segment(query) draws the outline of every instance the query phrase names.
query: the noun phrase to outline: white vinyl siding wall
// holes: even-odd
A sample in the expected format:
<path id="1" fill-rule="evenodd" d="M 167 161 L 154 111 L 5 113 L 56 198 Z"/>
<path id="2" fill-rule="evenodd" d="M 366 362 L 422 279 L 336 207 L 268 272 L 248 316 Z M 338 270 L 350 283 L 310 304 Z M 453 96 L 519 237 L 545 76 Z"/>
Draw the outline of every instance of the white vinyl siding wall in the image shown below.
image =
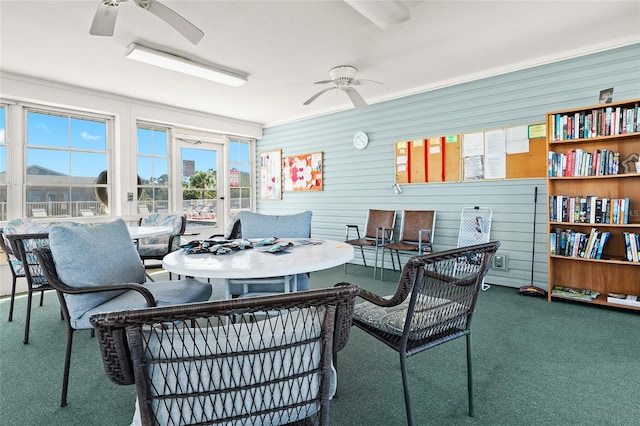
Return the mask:
<path id="1" fill-rule="evenodd" d="M 538 187 L 535 246 L 534 285 L 547 288 L 546 179 L 499 180 L 475 182 L 402 185 L 403 192 L 396 196 L 391 187 L 394 182 L 394 143 L 401 141 L 544 122 L 547 111 L 597 104 L 600 90 L 614 86 L 614 101 L 640 97 L 640 44 L 624 47 L 413 95 L 372 105 L 363 110 L 350 110 L 264 129 L 263 138 L 257 141 L 257 152 L 281 149 L 283 156 L 323 151 L 323 192 L 284 192 L 282 201 L 257 201 L 257 211 L 268 214 L 284 214 L 313 210 L 312 237 L 344 240 L 346 223 L 363 225 L 369 208 L 398 210 L 397 231 L 400 223 L 400 212 L 404 209 L 432 209 L 437 211 L 434 241 L 437 250 L 456 247 L 461 211 L 464 207 L 477 206 L 490 207 L 493 211 L 491 238 L 503 242 L 499 252 L 509 255 L 509 271 L 490 270 L 487 283 L 516 287 L 529 284 L 531 279 L 533 243 L 532 239 L 534 187 Z M 369 146 L 361 152 L 352 147 L 352 135 L 361 130 L 369 134 Z M 353 263 L 362 263 L 358 252 Z M 367 263 L 372 264 L 374 259 L 368 256 Z"/>

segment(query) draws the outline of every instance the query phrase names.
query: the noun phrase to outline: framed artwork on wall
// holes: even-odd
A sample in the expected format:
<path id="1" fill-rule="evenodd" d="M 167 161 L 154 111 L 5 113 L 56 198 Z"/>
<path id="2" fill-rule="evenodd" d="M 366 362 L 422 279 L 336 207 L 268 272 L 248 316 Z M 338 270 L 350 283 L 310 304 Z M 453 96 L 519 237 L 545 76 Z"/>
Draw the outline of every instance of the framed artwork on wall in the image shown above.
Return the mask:
<path id="1" fill-rule="evenodd" d="M 284 192 L 307 191 L 321 191 L 323 187 L 322 182 L 323 156 L 322 152 L 311 153 L 289 156 L 283 158 L 283 168 Z"/>
<path id="2" fill-rule="evenodd" d="M 281 150 L 274 150 L 260 153 L 260 199 L 265 200 L 280 200 L 282 197 L 282 171 Z"/>

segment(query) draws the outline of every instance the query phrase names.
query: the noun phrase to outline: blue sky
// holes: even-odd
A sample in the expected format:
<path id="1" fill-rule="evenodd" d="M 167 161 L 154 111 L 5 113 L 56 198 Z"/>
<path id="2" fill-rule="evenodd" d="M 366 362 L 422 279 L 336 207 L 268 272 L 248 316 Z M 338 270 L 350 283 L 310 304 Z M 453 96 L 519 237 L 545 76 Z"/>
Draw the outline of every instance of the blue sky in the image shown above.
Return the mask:
<path id="1" fill-rule="evenodd" d="M 51 115 L 30 111 L 27 116 L 27 151 L 28 165 L 38 165 L 57 172 L 74 176 L 94 177 L 107 168 L 106 123 L 88 119 Z M 147 179 L 153 176 L 157 177 L 168 173 L 167 149 L 168 144 L 166 131 L 155 129 L 142 129 L 138 130 L 138 152 L 144 156 L 138 157 L 138 173 L 142 178 Z M 216 152 L 195 148 L 182 148 L 182 159 L 195 161 L 195 170 L 205 171 L 217 168 Z M 230 143 L 228 147 L 231 166 L 246 172 L 249 172 L 249 145 L 245 143 Z M 0 146 L 0 171 L 6 171 L 6 147 Z M 4 139 L 5 109 L 0 107 L 0 141 Z"/>

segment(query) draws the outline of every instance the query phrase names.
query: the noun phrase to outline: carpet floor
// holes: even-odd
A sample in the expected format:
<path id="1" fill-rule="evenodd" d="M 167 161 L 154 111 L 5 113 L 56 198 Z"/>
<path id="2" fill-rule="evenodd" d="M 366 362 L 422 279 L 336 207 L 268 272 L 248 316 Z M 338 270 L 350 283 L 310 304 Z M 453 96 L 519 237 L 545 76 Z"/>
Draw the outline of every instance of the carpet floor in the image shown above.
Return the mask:
<path id="1" fill-rule="evenodd" d="M 640 312 L 565 302 L 549 303 L 544 299 L 521 296 L 514 288 L 494 286 L 481 293 L 472 327 L 475 402 L 476 412 L 474 419 L 467 415 L 465 339 L 453 341 L 409 358 L 407 364 L 416 425 L 639 425 L 640 418 Z M 22 344 L 26 306 L 26 297 L 17 298 L 13 322 L 8 322 L 9 299 L 0 300 L 0 425 L 93 425 L 128 425 L 134 413 L 135 391 L 134 386 L 119 386 L 109 381 L 104 372 L 96 341 L 88 331 L 75 332 L 68 400 L 70 404 L 62 409 L 59 405 L 66 334 L 55 293 L 48 292 L 43 307 L 33 306 L 30 343 Z M 406 424 L 398 354 L 354 327 L 348 345 L 338 356 L 338 395 L 331 403 L 331 425 L 393 426 Z M 385 271 L 385 281 L 372 280 L 372 268 L 349 264 L 347 273 L 340 267 L 311 274 L 311 288 L 328 287 L 345 280 L 379 294 L 391 294 L 396 287 L 398 272 Z M 215 295 L 223 295 L 222 285 L 215 284 Z"/>

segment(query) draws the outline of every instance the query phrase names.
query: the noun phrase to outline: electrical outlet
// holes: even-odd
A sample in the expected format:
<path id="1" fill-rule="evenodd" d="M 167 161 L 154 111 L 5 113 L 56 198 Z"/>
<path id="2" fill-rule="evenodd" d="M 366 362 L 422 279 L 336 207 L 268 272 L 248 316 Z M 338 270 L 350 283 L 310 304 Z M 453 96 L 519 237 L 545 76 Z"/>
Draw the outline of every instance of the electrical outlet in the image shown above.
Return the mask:
<path id="1" fill-rule="evenodd" d="M 492 267 L 493 269 L 508 270 L 508 255 L 506 254 L 495 254 L 492 260 Z"/>

